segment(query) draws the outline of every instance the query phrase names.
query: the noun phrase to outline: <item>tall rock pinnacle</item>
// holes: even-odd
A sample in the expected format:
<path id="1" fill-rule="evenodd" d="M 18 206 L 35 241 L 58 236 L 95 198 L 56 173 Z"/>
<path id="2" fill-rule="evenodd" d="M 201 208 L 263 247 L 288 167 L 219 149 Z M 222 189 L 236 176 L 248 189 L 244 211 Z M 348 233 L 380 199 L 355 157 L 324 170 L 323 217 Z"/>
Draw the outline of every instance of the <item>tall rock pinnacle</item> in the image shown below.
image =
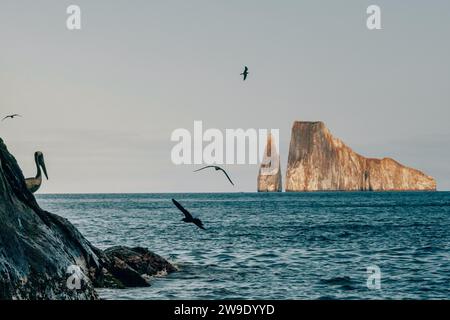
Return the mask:
<path id="1" fill-rule="evenodd" d="M 258 186 L 257 187 L 258 192 L 282 192 L 282 182 L 280 164 L 280 157 L 278 153 L 276 144 L 271 134 L 269 134 L 267 138 L 267 142 L 262 163 L 259 172 L 257 182 Z"/>

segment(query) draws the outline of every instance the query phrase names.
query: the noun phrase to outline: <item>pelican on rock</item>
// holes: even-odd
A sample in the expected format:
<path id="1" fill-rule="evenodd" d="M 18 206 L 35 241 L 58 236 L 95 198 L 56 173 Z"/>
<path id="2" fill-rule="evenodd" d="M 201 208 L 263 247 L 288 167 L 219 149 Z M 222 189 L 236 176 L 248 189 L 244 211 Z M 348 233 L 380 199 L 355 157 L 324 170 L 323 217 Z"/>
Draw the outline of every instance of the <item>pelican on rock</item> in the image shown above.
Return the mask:
<path id="1" fill-rule="evenodd" d="M 37 173 L 35 177 L 33 178 L 29 178 L 25 179 L 26 185 L 29 191 L 33 193 L 35 193 L 40 187 L 42 183 L 42 176 L 41 167 L 48 181 L 48 177 L 47 172 L 44 160 L 44 156 L 42 152 L 38 151 L 34 154 L 37 169 Z"/>

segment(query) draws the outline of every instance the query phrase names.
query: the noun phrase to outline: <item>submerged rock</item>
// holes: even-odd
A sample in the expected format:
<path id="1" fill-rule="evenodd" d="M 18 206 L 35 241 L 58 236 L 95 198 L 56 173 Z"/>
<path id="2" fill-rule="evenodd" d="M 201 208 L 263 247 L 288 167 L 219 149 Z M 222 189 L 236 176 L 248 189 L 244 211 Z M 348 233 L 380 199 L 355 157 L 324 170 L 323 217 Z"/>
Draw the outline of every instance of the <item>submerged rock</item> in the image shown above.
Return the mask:
<path id="1" fill-rule="evenodd" d="M 130 284 L 129 275 L 117 272 L 118 259 L 111 260 L 111 250 L 106 254 L 89 243 L 73 225 L 66 219 L 48 212 L 40 208 L 31 192 L 27 189 L 24 177 L 15 159 L 8 151 L 0 138 L 0 299 L 97 299 L 98 297 L 94 287 L 123 287 Z M 138 273 L 143 270 L 147 272 L 154 271 L 172 270 L 169 263 L 160 257 L 155 255 L 145 249 L 128 249 L 136 253 L 133 258 L 123 260 L 125 264 L 130 263 L 131 268 L 136 268 Z M 148 286 L 147 281 L 139 274 L 142 281 L 136 280 L 135 285 Z M 121 247 L 123 252 L 127 252 L 127 248 Z M 141 264 L 136 263 L 141 260 Z"/>
<path id="2" fill-rule="evenodd" d="M 261 166 L 259 170 L 257 182 L 257 188 L 258 192 L 282 192 L 282 181 L 280 163 L 280 157 L 274 140 L 271 134 L 269 134 L 267 140 L 264 156 Z"/>
<path id="3" fill-rule="evenodd" d="M 434 179 L 417 170 L 406 167 L 390 158 L 378 159 L 366 158 L 356 153 L 340 140 L 332 136 L 323 122 L 295 122 L 293 126 L 288 159 L 288 166 L 286 174 L 286 191 L 311 191 L 328 190 L 351 191 L 379 191 L 436 190 L 436 183 Z"/>
<path id="4" fill-rule="evenodd" d="M 111 264 L 108 269 L 115 278 L 120 280 L 121 284 L 126 287 L 150 286 L 149 280 L 151 277 L 162 273 L 167 274 L 176 271 L 175 267 L 158 255 L 144 248 L 139 247 L 131 248 L 120 246 L 105 249 L 105 253 L 111 262 Z"/>

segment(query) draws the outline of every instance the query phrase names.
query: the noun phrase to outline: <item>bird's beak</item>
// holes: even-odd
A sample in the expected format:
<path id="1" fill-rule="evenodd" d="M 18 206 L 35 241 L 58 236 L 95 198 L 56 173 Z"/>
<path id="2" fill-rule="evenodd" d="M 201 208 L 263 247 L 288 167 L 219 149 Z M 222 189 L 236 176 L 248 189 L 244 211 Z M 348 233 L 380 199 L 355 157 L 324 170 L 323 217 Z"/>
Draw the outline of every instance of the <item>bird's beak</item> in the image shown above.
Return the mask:
<path id="1" fill-rule="evenodd" d="M 49 179 L 48 176 L 45 163 L 44 159 L 42 156 L 40 163 L 40 164 L 45 176 L 46 176 L 47 180 Z"/>

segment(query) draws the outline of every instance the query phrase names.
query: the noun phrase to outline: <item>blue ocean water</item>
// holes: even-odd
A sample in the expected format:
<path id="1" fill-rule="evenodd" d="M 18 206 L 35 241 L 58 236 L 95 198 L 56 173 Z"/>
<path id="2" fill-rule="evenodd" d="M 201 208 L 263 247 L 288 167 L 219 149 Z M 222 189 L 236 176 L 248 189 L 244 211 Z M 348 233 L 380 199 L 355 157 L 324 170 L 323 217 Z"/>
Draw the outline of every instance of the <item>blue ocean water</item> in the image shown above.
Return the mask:
<path id="1" fill-rule="evenodd" d="M 101 248 L 118 245 L 147 247 L 166 258 L 179 268 L 179 272 L 167 276 L 155 277 L 152 281 L 152 286 L 147 288 L 116 290 L 100 290 L 101 297 L 107 299 L 450 299 L 450 192 L 366 193 L 361 192 L 349 193 L 326 192 L 322 193 L 278 193 L 268 194 L 246 193 L 220 194 L 117 194 L 77 195 L 40 195 L 37 199 L 43 208 L 67 218 L 95 245 Z M 195 215 L 202 219 L 207 230 L 203 231 L 190 224 L 181 223 L 182 214 L 172 205 L 171 198 L 176 199 Z M 371 266 L 377 266 L 381 269 L 380 289 L 369 289 L 367 285 L 367 269 Z"/>

